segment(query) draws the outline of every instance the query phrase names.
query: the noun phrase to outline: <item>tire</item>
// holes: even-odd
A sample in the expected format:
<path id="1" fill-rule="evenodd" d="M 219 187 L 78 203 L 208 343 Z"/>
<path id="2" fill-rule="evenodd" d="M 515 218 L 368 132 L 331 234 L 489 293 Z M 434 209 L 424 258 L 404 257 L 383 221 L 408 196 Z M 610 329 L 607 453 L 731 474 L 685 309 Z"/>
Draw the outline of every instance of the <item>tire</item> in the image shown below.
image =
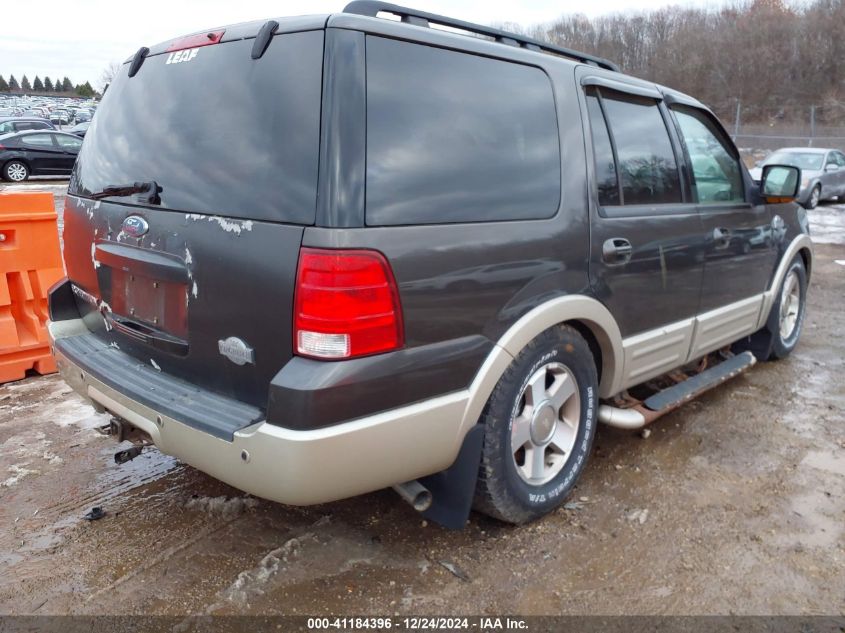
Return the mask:
<path id="1" fill-rule="evenodd" d="M 518 524 L 536 519 L 559 507 L 571 491 L 587 463 L 595 434 L 598 403 L 598 381 L 595 361 L 585 339 L 571 326 L 556 326 L 545 331 L 531 341 L 511 363 L 497 384 L 479 420 L 484 426 L 482 456 L 474 504 L 475 509 L 501 521 Z M 535 415 L 535 403 L 541 406 Z"/>
<path id="2" fill-rule="evenodd" d="M 2 176 L 4 180 L 11 182 L 22 182 L 28 179 L 30 174 L 28 166 L 24 162 L 17 160 L 10 160 L 3 168 Z"/>
<path id="3" fill-rule="evenodd" d="M 772 348 L 770 359 L 783 359 L 791 353 L 797 344 L 800 337 L 805 315 L 807 283 L 807 273 L 801 256 L 797 255 L 790 264 L 779 289 L 776 299 L 769 316 L 766 326 L 772 336 Z"/>
<path id="4" fill-rule="evenodd" d="M 821 186 L 817 184 L 813 188 L 805 206 L 808 209 L 815 209 L 818 205 L 820 201 L 821 195 Z"/>

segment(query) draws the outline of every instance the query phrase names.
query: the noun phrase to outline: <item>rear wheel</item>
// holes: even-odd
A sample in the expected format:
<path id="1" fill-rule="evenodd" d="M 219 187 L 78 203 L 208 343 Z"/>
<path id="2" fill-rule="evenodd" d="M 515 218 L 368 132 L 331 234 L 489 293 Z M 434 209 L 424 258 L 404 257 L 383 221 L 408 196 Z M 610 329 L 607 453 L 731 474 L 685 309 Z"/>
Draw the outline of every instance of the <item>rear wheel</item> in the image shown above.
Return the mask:
<path id="1" fill-rule="evenodd" d="M 24 163 L 17 160 L 7 162 L 3 169 L 3 178 L 8 181 L 15 182 L 24 182 L 29 176 L 29 167 Z"/>
<path id="2" fill-rule="evenodd" d="M 775 359 L 786 358 L 796 346 L 801 333 L 804 320 L 807 283 L 807 276 L 802 257 L 798 254 L 790 264 L 779 290 L 776 302 L 773 306 L 766 326 L 772 334 L 773 344 L 770 358 Z"/>
<path id="3" fill-rule="evenodd" d="M 512 523 L 523 523 L 543 516 L 560 505 L 571 491 L 587 462 L 595 433 L 597 404 L 597 374 L 594 360 L 586 342 L 576 330 L 567 326 L 558 326 L 545 331 L 536 338 L 513 360 L 494 390 L 481 417 L 485 430 L 481 464 L 475 500 L 475 508 L 495 518 Z"/>

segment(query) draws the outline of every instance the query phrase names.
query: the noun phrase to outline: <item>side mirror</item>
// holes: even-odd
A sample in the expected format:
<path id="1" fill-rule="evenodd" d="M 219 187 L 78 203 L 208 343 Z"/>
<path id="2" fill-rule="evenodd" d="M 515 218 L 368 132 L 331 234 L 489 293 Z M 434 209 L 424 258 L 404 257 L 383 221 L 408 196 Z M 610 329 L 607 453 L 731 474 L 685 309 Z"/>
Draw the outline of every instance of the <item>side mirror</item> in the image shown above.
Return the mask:
<path id="1" fill-rule="evenodd" d="M 760 190 L 767 203 L 772 204 L 793 202 L 798 196 L 801 177 L 800 168 L 784 165 L 768 165 L 763 168 L 761 181 Z"/>
<path id="2" fill-rule="evenodd" d="M 838 164 L 833 163 L 830 163 L 825 166 L 825 171 L 828 172 L 832 172 L 840 170 Z"/>

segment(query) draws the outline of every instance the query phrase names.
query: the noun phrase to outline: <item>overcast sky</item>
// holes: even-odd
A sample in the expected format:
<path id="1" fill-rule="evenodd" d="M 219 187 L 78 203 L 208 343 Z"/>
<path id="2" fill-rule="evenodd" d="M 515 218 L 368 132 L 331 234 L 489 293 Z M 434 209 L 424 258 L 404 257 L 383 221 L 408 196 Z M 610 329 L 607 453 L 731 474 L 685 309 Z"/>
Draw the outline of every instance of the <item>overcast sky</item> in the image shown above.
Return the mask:
<path id="1" fill-rule="evenodd" d="M 150 45 L 198 30 L 239 22 L 280 16 L 338 12 L 347 4 L 344 0 L 143 0 L 134 3 L 123 0 L 26 0 L 22 2 L 4 2 L 2 12 L 2 34 L 0 38 L 0 75 L 7 79 L 13 73 L 19 82 L 25 73 L 31 82 L 36 76 L 53 78 L 68 76 L 75 84 L 89 81 L 99 89 L 102 71 L 111 62 L 121 62 L 143 45 Z M 623 0 L 593 0 L 589 2 L 563 2 L 559 0 L 534 0 L 516 3 L 502 0 L 394 0 L 399 4 L 480 23 L 515 22 L 526 26 L 553 20 L 564 13 L 582 12 L 592 17 L 602 14 L 637 9 L 657 8 L 669 4 L 704 4 L 706 0 L 639 0 L 635 3 Z"/>

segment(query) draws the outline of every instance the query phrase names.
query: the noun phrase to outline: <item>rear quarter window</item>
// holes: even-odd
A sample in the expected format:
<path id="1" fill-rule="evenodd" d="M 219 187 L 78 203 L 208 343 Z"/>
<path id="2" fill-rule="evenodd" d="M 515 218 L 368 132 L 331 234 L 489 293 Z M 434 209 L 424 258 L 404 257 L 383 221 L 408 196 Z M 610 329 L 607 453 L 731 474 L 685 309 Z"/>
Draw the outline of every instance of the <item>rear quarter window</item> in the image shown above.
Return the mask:
<path id="1" fill-rule="evenodd" d="M 367 128 L 366 217 L 368 225 L 399 225 L 494 221 L 549 218 L 556 213 L 560 203 L 561 171 L 558 129 L 552 88 L 548 76 L 539 68 L 368 35 L 367 42 Z"/>

